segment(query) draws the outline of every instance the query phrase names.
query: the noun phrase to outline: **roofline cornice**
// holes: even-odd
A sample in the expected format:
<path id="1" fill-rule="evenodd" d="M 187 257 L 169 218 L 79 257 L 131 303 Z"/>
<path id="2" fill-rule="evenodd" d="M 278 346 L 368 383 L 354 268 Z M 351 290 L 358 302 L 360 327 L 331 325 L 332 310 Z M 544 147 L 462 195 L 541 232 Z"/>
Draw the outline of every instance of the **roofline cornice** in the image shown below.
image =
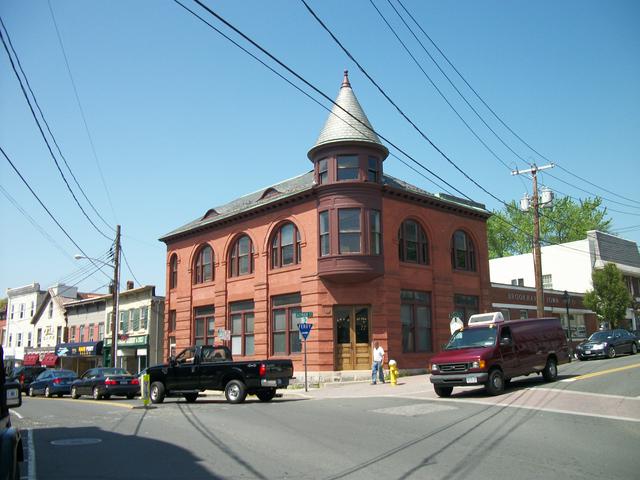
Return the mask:
<path id="1" fill-rule="evenodd" d="M 433 196 L 427 195 L 423 195 L 417 192 L 411 192 L 395 188 L 388 185 L 383 186 L 383 194 L 386 195 L 399 198 L 417 203 L 426 204 L 432 207 L 449 212 L 453 212 L 467 216 L 475 217 L 484 219 L 488 219 L 493 214 L 486 210 L 482 210 L 471 207 L 466 207 L 463 205 L 452 202 Z"/>

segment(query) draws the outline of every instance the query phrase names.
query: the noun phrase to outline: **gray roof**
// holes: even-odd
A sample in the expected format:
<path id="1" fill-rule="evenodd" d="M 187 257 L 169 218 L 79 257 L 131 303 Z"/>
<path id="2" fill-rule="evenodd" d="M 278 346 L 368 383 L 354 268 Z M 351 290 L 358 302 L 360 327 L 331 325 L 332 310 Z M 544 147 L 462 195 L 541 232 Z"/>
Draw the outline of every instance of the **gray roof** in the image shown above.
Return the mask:
<path id="1" fill-rule="evenodd" d="M 607 262 L 612 262 L 617 264 L 630 266 L 640 268 L 640 253 L 637 245 L 634 241 L 627 240 L 599 231 L 589 231 L 588 237 L 593 238 L 597 241 L 599 254 L 601 260 Z"/>
<path id="2" fill-rule="evenodd" d="M 319 147 L 335 143 L 350 142 L 374 144 L 389 152 L 386 148 L 380 141 L 357 99 L 351 87 L 348 77 L 348 72 L 344 71 L 344 79 L 334 105 L 325 123 L 315 144 L 310 150 L 308 155 L 310 159 L 313 152 Z M 351 115 L 347 114 L 348 111 Z"/>
<path id="3" fill-rule="evenodd" d="M 314 172 L 311 171 L 246 195 L 226 204 L 209 209 L 204 215 L 162 236 L 159 241 L 167 241 L 172 237 L 187 233 L 192 230 L 215 224 L 222 220 L 247 211 L 314 189 Z M 432 199 L 447 205 L 464 209 L 485 215 L 490 215 L 483 204 L 473 202 L 450 195 L 430 193 L 406 182 L 388 175 L 383 175 L 383 185 L 401 191 Z"/>

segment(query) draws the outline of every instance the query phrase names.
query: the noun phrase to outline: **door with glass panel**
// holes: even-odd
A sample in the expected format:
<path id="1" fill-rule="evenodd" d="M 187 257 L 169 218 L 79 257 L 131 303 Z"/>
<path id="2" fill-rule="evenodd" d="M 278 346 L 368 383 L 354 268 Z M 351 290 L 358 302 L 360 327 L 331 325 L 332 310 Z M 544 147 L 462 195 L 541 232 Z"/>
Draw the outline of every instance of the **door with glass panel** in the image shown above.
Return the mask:
<path id="1" fill-rule="evenodd" d="M 335 351 L 335 364 L 337 370 L 365 370 L 371 368 L 370 335 L 370 308 L 366 306 L 334 306 L 334 313 L 335 335 L 336 342 Z"/>

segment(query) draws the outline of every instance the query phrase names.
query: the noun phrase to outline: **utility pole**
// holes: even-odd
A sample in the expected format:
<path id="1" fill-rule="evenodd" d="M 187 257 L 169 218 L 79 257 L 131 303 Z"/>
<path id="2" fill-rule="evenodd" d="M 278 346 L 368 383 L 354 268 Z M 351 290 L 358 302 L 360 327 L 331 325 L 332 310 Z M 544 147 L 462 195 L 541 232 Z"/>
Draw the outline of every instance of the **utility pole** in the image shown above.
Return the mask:
<path id="1" fill-rule="evenodd" d="M 552 196 L 548 199 L 544 199 L 541 203 L 538 194 L 537 172 L 543 170 L 552 168 L 556 165 L 551 164 L 540 167 L 533 164 L 532 168 L 525 170 L 516 170 L 512 171 L 512 175 L 531 174 L 533 182 L 533 198 L 534 232 L 533 250 L 535 283 L 536 291 L 536 303 L 537 317 L 540 318 L 544 317 L 544 300 L 543 293 L 542 270 L 540 244 L 539 211 L 539 207 L 551 206 Z M 528 198 L 525 194 L 521 207 L 524 211 L 528 210 Z M 550 193 L 549 191 L 545 191 L 545 194 Z"/>
<path id="2" fill-rule="evenodd" d="M 112 303 L 113 303 L 111 327 L 111 334 L 112 340 L 111 345 L 112 349 L 111 354 L 111 367 L 116 367 L 117 365 L 116 361 L 118 344 L 118 330 L 117 325 L 118 319 L 119 297 L 119 288 L 120 266 L 119 257 L 120 259 L 120 234 L 121 226 L 117 224 L 116 229 L 115 246 L 114 267 L 113 294 Z"/>

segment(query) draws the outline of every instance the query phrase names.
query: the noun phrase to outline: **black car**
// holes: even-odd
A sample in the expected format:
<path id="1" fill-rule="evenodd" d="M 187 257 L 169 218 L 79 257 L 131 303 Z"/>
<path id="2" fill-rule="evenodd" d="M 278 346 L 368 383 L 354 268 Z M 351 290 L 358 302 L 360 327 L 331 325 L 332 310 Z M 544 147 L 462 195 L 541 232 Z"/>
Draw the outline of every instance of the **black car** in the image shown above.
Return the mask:
<path id="1" fill-rule="evenodd" d="M 0 345 L 0 479 L 17 480 L 21 479 L 20 470 L 20 464 L 23 460 L 23 449 L 21 435 L 19 430 L 11 425 L 11 421 L 9 413 L 9 408 L 18 408 L 21 404 L 21 395 L 19 383 L 11 382 L 5 383 L 5 371 L 3 361 L 3 349 Z"/>
<path id="2" fill-rule="evenodd" d="M 585 341 L 580 344 L 576 347 L 576 353 L 579 360 L 584 360 L 588 358 L 613 358 L 620 353 L 636 354 L 638 350 L 638 340 L 634 335 L 627 331 L 622 329 L 614 329 L 595 332 Z"/>
<path id="3" fill-rule="evenodd" d="M 22 392 L 28 392 L 29 387 L 31 383 L 39 374 L 43 372 L 47 368 L 40 366 L 21 366 L 13 369 L 12 373 L 8 376 L 8 381 L 15 381 L 20 383 Z"/>
<path id="4" fill-rule="evenodd" d="M 140 387 L 138 378 L 132 375 L 124 369 L 120 368 L 111 368 L 101 367 L 89 370 L 71 384 L 71 398 L 76 399 L 83 395 L 91 395 L 94 399 L 98 400 L 103 398 L 108 399 L 113 395 L 118 396 L 125 396 L 130 399 L 139 393 Z"/>
<path id="5" fill-rule="evenodd" d="M 32 397 L 38 394 L 42 394 L 49 398 L 56 394 L 60 398 L 65 394 L 70 394 L 72 382 L 78 378 L 75 372 L 69 370 L 53 369 L 47 369 L 39 375 L 36 379 L 32 381 L 29 387 L 28 394 Z"/>

